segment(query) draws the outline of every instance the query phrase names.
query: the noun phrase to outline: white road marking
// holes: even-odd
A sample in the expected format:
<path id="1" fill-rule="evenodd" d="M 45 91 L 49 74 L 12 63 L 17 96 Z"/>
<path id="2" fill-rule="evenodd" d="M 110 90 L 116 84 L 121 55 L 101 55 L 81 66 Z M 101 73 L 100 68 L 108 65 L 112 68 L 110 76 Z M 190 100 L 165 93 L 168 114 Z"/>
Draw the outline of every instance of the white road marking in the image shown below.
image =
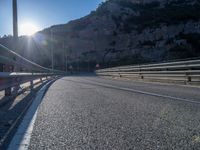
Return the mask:
<path id="1" fill-rule="evenodd" d="M 27 150 L 29 146 L 32 133 L 35 121 L 36 121 L 37 114 L 38 110 L 38 106 L 39 106 L 42 100 L 44 94 L 49 84 L 53 82 L 54 81 L 51 81 L 49 82 L 41 88 L 37 94 L 35 99 L 34 99 L 32 104 L 28 110 L 21 123 L 17 130 L 17 131 L 12 139 L 11 143 L 9 145 L 7 150 Z"/>

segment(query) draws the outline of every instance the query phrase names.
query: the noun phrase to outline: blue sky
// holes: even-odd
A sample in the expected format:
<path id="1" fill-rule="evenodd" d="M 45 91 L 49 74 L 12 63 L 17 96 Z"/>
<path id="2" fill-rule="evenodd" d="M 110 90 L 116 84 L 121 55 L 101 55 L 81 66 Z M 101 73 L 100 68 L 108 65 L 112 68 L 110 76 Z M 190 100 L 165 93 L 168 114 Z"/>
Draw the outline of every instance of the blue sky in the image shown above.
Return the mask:
<path id="1" fill-rule="evenodd" d="M 95 10 L 98 6 L 103 0 L 18 0 L 18 22 L 19 26 L 23 23 L 31 22 L 37 25 L 40 30 L 47 27 L 51 26 L 51 25 L 67 23 L 68 21 L 76 19 L 84 16 L 88 14 L 93 10 Z M 11 34 L 12 34 L 12 0 L 0 0 L 0 36 Z"/>

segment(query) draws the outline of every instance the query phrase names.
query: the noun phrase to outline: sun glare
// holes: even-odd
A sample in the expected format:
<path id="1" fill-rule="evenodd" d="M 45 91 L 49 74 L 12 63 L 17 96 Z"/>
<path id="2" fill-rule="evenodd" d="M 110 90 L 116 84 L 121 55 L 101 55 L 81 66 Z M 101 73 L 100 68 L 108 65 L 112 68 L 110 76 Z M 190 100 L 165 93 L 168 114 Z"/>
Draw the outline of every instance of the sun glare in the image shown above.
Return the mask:
<path id="1" fill-rule="evenodd" d="M 30 36 L 34 34 L 39 30 L 38 26 L 33 23 L 27 22 L 28 23 L 24 23 L 20 25 L 20 30 L 19 31 L 20 35 L 26 35 Z"/>

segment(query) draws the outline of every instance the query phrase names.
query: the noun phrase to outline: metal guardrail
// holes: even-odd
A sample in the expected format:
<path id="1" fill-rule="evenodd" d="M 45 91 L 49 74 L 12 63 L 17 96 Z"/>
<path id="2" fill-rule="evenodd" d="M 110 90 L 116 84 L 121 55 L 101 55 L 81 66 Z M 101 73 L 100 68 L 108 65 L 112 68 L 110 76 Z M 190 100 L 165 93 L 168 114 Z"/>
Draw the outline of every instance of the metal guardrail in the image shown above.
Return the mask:
<path id="1" fill-rule="evenodd" d="M 197 60 L 192 60 L 173 62 L 160 63 L 154 64 L 140 65 L 126 66 L 116 67 L 104 69 L 97 70 L 96 73 L 97 75 L 106 76 L 119 77 L 130 78 L 140 80 L 164 81 L 171 82 L 181 82 L 186 84 L 189 83 L 200 83 L 200 61 L 199 59 Z"/>
<path id="2" fill-rule="evenodd" d="M 17 86 L 26 82 L 28 82 L 30 81 L 32 87 L 33 81 L 34 80 L 40 78 L 51 76 L 62 75 L 66 74 L 65 73 L 64 71 L 54 70 L 41 66 L 27 59 L 7 48 L 2 45 L 0 45 L 0 64 L 1 64 L 7 69 L 1 70 L 0 71 L 0 91 L 5 90 L 5 94 L 6 96 L 11 95 L 11 91 L 12 87 Z M 9 67 L 14 69 L 9 69 Z"/>

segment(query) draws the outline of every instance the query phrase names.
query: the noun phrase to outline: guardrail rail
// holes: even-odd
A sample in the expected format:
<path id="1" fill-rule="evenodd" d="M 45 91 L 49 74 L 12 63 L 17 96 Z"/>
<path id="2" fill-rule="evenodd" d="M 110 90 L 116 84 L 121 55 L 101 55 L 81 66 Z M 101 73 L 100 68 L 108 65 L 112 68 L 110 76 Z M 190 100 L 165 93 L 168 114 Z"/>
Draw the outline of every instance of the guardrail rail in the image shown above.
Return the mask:
<path id="1" fill-rule="evenodd" d="M 153 64 L 125 66 L 116 67 L 103 69 L 97 70 L 96 73 L 98 75 L 103 76 L 120 77 L 133 79 L 138 80 L 158 81 L 169 82 L 179 82 L 185 84 L 200 84 L 200 61 L 199 59 L 197 60 L 190 60 L 184 61 L 170 62 Z"/>
<path id="2" fill-rule="evenodd" d="M 1 64 L 0 73 L 0 91 L 5 90 L 5 96 L 7 96 L 11 95 L 12 91 L 12 87 L 13 87 L 20 86 L 18 85 L 28 82 L 30 82 L 32 87 L 33 83 L 33 80 L 45 77 L 61 75 L 64 75 L 65 73 L 64 71 L 54 70 L 41 66 L 25 58 L 11 50 L 7 48 L 2 45 L 0 45 L 0 66 Z"/>

